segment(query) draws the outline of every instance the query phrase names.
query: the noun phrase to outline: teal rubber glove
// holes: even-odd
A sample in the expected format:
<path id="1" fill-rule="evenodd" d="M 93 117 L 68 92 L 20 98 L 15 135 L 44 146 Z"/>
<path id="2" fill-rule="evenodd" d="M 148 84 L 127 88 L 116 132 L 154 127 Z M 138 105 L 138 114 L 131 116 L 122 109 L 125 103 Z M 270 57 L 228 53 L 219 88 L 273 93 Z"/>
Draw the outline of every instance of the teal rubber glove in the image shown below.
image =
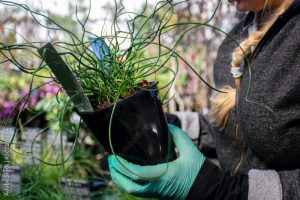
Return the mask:
<path id="1" fill-rule="evenodd" d="M 189 192 L 196 177 L 204 162 L 205 158 L 201 152 L 197 148 L 190 139 L 187 134 L 177 127 L 172 125 L 168 125 L 171 137 L 175 144 L 179 154 L 177 159 L 168 163 L 148 166 L 142 166 L 133 164 L 118 156 L 111 155 L 109 158 L 109 166 L 112 179 L 120 188 L 131 194 L 139 197 L 143 197 L 165 199 L 185 199 Z"/>

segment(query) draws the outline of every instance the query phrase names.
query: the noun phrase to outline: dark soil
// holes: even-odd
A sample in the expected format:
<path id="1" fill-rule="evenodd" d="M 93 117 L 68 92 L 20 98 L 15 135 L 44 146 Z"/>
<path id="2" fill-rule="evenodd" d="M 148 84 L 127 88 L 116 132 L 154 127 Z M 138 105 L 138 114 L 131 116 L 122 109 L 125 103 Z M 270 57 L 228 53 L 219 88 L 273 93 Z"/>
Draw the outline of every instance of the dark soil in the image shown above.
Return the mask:
<path id="1" fill-rule="evenodd" d="M 116 102 L 104 102 L 101 104 L 95 105 L 95 110 L 101 110 L 111 106 Z M 140 83 L 138 83 L 138 86 L 142 88 L 146 88 L 145 89 L 150 87 L 151 85 L 151 83 L 145 80 L 144 80 Z M 130 96 L 138 92 L 139 90 L 140 92 L 140 88 L 133 88 L 129 93 L 128 97 L 129 95 Z M 119 101 L 123 99 L 128 98 L 126 97 L 119 97 L 121 98 L 117 101 Z"/>
<path id="2" fill-rule="evenodd" d="M 101 104 L 100 104 L 94 107 L 96 107 L 96 110 L 101 110 L 111 106 L 112 105 L 114 104 L 110 102 L 105 102 Z"/>
<path id="3" fill-rule="evenodd" d="M 151 83 L 145 80 L 142 81 L 144 82 L 139 83 L 138 86 L 142 88 L 146 88 L 145 89 L 150 87 L 151 85 Z"/>

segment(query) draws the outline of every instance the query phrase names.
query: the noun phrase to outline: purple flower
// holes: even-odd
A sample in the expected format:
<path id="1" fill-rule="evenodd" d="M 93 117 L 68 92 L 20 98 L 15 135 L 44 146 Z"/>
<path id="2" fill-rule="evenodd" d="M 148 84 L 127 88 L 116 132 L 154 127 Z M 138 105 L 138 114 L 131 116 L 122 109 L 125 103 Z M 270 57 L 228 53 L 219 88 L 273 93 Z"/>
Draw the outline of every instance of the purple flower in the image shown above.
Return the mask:
<path id="1" fill-rule="evenodd" d="M 40 92 L 40 98 L 44 98 L 46 96 L 46 92 Z"/>
<path id="2" fill-rule="evenodd" d="M 16 115 L 17 111 L 18 110 L 13 110 L 13 109 L 15 105 L 16 104 L 12 101 L 6 101 L 3 103 L 3 107 L 1 108 L 0 109 L 0 120 L 2 120 L 6 119 L 11 115 L 13 118 Z"/>
<path id="3" fill-rule="evenodd" d="M 15 104 L 13 101 L 6 101 L 5 103 L 4 101 L 3 107 L 6 108 L 13 108 Z"/>
<path id="4" fill-rule="evenodd" d="M 29 106 L 34 107 L 37 103 L 39 100 L 37 96 L 35 96 L 29 99 Z"/>
<path id="5" fill-rule="evenodd" d="M 60 86 L 54 83 L 49 83 L 51 84 L 47 84 L 43 89 L 43 90 L 46 94 L 44 95 L 49 95 L 53 96 L 56 95 L 57 91 L 58 92 L 60 88 Z"/>
<path id="6" fill-rule="evenodd" d="M 14 111 L 13 109 L 16 104 L 17 103 L 8 99 L 10 99 L 9 92 L 11 88 L 4 91 L 4 93 L 1 93 L 0 116 L 0 121 L 7 119 L 10 116 L 14 118 L 23 106 L 23 110 L 24 109 L 28 107 L 34 108 L 39 101 L 40 101 L 47 96 L 55 96 L 61 87 L 59 84 L 52 82 L 51 83 L 32 91 L 29 90 L 29 86 L 28 85 L 23 88 L 19 88 L 15 90 L 14 95 L 18 95 L 20 99 L 22 99 L 17 106 L 17 107 Z M 28 92 L 30 96 L 25 106 L 25 102 L 28 97 Z M 14 97 L 13 99 L 17 99 L 18 97 Z M 50 81 L 52 80 L 47 80 Z"/>

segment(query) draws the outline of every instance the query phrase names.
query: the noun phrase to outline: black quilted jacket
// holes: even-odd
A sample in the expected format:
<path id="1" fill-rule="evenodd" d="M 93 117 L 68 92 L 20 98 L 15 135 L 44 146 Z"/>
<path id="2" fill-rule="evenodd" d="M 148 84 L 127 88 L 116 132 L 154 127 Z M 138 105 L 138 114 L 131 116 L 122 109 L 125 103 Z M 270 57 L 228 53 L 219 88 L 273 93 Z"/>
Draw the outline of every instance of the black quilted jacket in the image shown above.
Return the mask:
<path id="1" fill-rule="evenodd" d="M 261 41 L 250 57 L 250 68 L 243 65 L 243 81 L 239 93 L 237 107 L 230 115 L 227 127 L 223 133 L 213 131 L 215 146 L 218 159 L 222 168 L 220 169 L 208 161 L 205 162 L 198 175 L 189 194 L 188 199 L 264 199 L 293 200 L 300 199 L 300 0 L 295 0 L 288 10 L 282 14 Z M 227 36 L 219 50 L 214 69 L 215 84 L 220 88 L 225 85 L 234 85 L 234 80 L 230 74 L 231 55 L 237 45 Z M 253 20 L 254 14 L 250 13 L 230 32 L 230 36 L 240 41 L 248 36 L 247 29 Z M 232 174 L 233 169 L 240 163 L 239 173 Z M 235 123 L 239 123 L 239 131 L 236 135 Z"/>

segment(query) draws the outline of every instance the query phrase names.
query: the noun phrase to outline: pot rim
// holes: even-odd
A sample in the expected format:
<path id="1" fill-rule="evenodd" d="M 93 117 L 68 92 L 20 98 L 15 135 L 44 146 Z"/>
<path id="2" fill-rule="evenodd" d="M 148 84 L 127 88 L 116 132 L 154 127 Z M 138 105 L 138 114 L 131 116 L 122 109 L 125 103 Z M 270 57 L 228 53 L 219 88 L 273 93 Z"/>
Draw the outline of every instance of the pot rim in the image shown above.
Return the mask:
<path id="1" fill-rule="evenodd" d="M 109 110 L 112 110 L 115 104 L 114 102 L 113 104 L 105 108 L 93 111 L 91 111 L 81 112 L 76 109 L 76 107 L 74 108 L 77 113 L 85 115 L 91 115 L 97 113 L 105 112 Z M 146 90 L 139 90 L 139 91 L 125 98 L 126 99 L 117 100 L 117 104 L 120 105 L 121 105 L 127 102 L 128 101 L 133 99 L 145 93 L 146 92 L 150 92 Z M 147 88 L 145 89 L 148 89 L 152 87 L 157 85 L 158 83 L 158 81 L 156 80 L 154 81 L 150 81 L 151 85 Z"/>

